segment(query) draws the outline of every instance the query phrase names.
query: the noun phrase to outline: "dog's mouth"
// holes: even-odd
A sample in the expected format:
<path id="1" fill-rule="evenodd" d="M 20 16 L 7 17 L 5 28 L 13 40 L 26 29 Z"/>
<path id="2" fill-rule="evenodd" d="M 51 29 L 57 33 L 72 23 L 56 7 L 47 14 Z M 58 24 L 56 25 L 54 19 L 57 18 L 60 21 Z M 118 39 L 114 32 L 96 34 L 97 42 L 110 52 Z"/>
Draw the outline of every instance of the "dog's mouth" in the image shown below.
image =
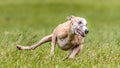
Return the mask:
<path id="1" fill-rule="evenodd" d="M 85 33 L 83 32 L 79 29 L 77 29 L 77 33 L 79 34 L 83 37 L 85 37 Z"/>

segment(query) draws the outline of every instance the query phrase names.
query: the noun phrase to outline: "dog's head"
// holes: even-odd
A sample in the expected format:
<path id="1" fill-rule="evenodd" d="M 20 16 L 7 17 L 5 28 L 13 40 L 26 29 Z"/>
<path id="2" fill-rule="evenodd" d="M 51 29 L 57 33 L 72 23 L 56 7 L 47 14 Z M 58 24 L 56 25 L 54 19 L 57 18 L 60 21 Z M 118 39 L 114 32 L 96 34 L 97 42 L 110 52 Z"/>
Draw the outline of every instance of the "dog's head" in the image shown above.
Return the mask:
<path id="1" fill-rule="evenodd" d="M 80 36 L 85 37 L 86 35 L 86 33 L 87 35 L 89 31 L 87 27 L 87 23 L 85 19 L 83 18 L 72 16 L 66 18 L 71 21 L 71 27 L 72 33 L 79 35 L 82 35 Z"/>

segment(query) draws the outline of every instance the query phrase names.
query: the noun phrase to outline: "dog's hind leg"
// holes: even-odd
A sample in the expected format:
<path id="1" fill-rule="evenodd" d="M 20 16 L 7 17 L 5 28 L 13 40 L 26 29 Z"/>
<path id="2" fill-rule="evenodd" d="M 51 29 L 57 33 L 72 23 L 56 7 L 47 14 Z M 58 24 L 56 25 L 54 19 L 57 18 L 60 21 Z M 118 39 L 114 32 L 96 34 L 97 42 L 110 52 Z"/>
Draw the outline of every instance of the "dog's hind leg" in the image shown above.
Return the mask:
<path id="1" fill-rule="evenodd" d="M 53 34 L 46 36 L 42 38 L 39 42 L 31 46 L 25 46 L 17 45 L 17 48 L 20 50 L 33 50 L 39 46 L 43 44 L 52 40 L 52 38 Z"/>
<path id="2" fill-rule="evenodd" d="M 54 53 L 56 45 L 56 40 L 57 42 L 56 36 L 53 36 L 52 39 L 52 43 L 51 41 L 52 46 L 51 47 L 51 51 L 50 54 L 52 58 L 54 55 Z"/>

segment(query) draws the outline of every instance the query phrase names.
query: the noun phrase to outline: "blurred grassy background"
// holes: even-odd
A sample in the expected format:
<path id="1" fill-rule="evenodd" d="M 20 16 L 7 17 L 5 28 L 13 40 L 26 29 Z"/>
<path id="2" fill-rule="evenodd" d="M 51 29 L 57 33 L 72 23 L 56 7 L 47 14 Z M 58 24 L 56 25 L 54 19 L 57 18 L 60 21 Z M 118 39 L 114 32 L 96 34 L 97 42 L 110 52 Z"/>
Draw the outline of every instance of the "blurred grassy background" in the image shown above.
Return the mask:
<path id="1" fill-rule="evenodd" d="M 120 28 L 119 30 L 120 24 L 120 1 L 118 0 L 72 0 L 74 1 L 66 0 L 43 0 L 45 1 L 39 0 L 0 0 L 0 52 L 0 68 L 62 68 L 60 67 L 67 68 L 93 68 L 105 68 L 103 67 L 112 68 L 119 68 L 120 66 L 120 52 L 119 54 L 120 48 Z M 83 17 L 88 21 L 88 25 L 90 32 L 86 38 L 85 37 L 85 42 L 84 47 L 81 53 L 73 60 L 68 60 L 63 62 L 62 59 L 68 53 L 63 51 L 58 48 L 56 50 L 56 56 L 53 61 L 52 59 L 51 61 L 49 54 L 50 50 L 50 43 L 44 44 L 46 46 L 42 46 L 33 51 L 18 51 L 15 47 L 16 44 L 29 45 L 33 44 L 39 40 L 44 36 L 49 34 L 53 32 L 52 31 L 57 25 L 66 21 L 66 17 L 72 15 Z"/>

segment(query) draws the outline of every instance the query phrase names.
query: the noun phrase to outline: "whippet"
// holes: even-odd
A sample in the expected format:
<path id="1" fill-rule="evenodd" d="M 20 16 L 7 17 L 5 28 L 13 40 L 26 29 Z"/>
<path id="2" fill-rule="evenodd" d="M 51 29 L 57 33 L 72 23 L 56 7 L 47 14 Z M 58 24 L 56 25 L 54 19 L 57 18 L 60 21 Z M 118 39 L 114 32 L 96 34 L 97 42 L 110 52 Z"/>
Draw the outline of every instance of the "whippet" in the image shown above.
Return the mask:
<path id="1" fill-rule="evenodd" d="M 82 48 L 83 47 L 84 39 L 84 38 L 88 32 L 89 32 L 87 27 L 87 23 L 85 19 L 85 18 L 78 17 L 74 16 L 67 17 L 68 20 L 65 22 L 59 25 L 54 29 L 53 33 L 49 35 L 44 37 L 37 43 L 31 46 L 25 46 L 17 45 L 17 48 L 20 50 L 32 50 L 45 43 L 51 41 L 51 50 L 50 55 L 53 56 L 54 56 L 54 51 L 56 46 L 56 42 L 61 49 L 67 51 L 65 50 L 69 50 L 70 52 L 64 59 L 70 58 L 74 58 L 79 52 Z"/>

